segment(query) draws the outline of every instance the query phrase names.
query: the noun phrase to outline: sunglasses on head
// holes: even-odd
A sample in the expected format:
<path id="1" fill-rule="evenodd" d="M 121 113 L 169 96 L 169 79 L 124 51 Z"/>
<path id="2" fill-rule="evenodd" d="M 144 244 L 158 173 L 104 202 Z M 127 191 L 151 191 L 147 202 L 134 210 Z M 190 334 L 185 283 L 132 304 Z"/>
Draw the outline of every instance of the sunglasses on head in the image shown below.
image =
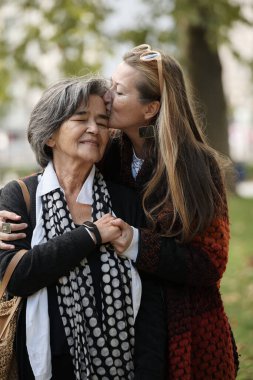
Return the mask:
<path id="1" fill-rule="evenodd" d="M 160 52 L 153 50 L 152 51 L 150 45 L 146 44 L 143 44 L 138 46 L 133 50 L 135 51 L 139 53 L 139 52 L 143 51 L 143 52 L 140 56 L 140 60 L 145 62 L 154 61 L 154 59 L 157 63 L 158 70 L 158 74 L 160 90 L 161 95 L 162 95 L 164 83 L 164 80 L 162 66 L 162 57 Z"/>

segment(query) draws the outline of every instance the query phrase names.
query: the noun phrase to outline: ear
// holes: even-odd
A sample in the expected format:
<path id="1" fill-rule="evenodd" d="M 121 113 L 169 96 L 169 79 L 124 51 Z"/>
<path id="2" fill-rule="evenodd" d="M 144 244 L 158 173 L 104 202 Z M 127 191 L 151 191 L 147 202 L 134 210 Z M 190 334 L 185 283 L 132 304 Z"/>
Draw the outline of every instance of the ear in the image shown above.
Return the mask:
<path id="1" fill-rule="evenodd" d="M 153 101 L 149 103 L 148 103 L 145 108 L 144 114 L 145 120 L 147 120 L 151 119 L 155 116 L 156 116 L 160 109 L 160 102 L 158 101 Z"/>
<path id="2" fill-rule="evenodd" d="M 47 140 L 46 145 L 52 148 L 55 146 L 55 141 L 53 136 L 51 137 L 50 137 L 48 141 Z"/>

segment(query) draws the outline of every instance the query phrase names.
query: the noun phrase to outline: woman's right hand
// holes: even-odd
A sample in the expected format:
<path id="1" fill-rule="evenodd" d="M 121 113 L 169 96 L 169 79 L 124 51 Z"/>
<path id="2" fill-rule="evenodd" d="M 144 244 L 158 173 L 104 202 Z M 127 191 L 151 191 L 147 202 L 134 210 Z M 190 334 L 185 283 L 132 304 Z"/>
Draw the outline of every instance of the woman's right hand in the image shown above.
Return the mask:
<path id="1" fill-rule="evenodd" d="M 17 224 L 15 223 L 11 223 L 11 234 L 6 233 L 2 232 L 2 223 L 6 222 L 7 219 L 9 223 L 10 221 L 17 222 L 19 221 L 21 217 L 15 213 L 4 210 L 0 211 L 0 249 L 5 250 L 10 250 L 15 248 L 16 247 L 12 244 L 6 243 L 8 242 L 25 238 L 26 234 L 22 232 L 22 233 L 17 232 L 23 230 L 28 227 L 26 223 L 21 223 Z"/>
<path id="2" fill-rule="evenodd" d="M 112 225 L 112 221 L 116 218 L 109 214 L 104 214 L 100 219 L 93 223 L 97 225 L 97 227 L 101 236 L 102 242 L 103 243 L 107 243 L 117 239 L 121 236 L 121 229 L 117 226 Z"/>

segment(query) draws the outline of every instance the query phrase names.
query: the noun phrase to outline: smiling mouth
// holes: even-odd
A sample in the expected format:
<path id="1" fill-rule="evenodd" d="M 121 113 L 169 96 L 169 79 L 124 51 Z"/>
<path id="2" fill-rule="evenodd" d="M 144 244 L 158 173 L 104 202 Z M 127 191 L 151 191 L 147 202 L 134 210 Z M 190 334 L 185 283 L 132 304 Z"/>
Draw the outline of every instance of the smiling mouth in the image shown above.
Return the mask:
<path id="1" fill-rule="evenodd" d="M 98 146 L 98 142 L 96 141 L 90 140 L 86 140 L 84 141 L 80 141 L 81 144 L 89 144 L 93 145 L 97 147 Z"/>

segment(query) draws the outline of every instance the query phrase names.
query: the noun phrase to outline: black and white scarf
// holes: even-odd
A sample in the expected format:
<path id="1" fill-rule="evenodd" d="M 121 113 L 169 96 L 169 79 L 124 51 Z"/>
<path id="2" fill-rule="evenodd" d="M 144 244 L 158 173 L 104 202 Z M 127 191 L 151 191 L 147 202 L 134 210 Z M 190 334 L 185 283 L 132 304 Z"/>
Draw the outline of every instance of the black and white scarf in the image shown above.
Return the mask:
<path id="1" fill-rule="evenodd" d="M 75 376 L 77 380 L 93 380 L 97 379 L 110 380 L 134 379 L 133 359 L 134 339 L 134 317 L 131 292 L 131 272 L 129 259 L 118 257 L 109 244 L 101 245 L 99 249 L 100 253 L 102 277 L 101 289 L 102 311 L 102 322 L 98 315 L 91 272 L 86 257 L 82 260 L 79 266 L 70 271 L 68 276 L 61 277 L 57 285 L 58 303 L 71 356 L 72 356 Z M 47 240 L 63 234 L 75 228 L 62 189 L 56 189 L 42 196 L 43 222 L 43 228 Z M 95 221 L 112 210 L 110 198 L 105 182 L 100 172 L 96 170 L 93 185 L 93 195 L 92 216 Z"/>

